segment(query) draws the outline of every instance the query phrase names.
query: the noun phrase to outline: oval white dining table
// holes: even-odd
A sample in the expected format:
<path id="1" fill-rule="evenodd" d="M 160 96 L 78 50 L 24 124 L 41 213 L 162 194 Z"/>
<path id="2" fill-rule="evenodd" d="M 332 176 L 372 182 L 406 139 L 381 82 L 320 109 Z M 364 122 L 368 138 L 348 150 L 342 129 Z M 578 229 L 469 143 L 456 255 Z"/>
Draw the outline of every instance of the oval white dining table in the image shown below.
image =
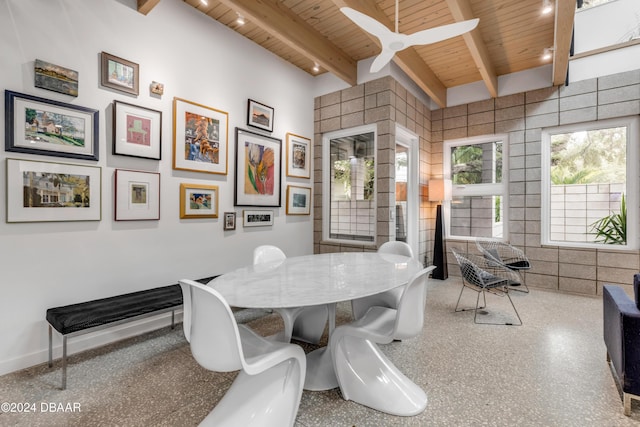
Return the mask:
<path id="1" fill-rule="evenodd" d="M 281 261 L 243 267 L 224 274 L 208 283 L 224 296 L 230 306 L 248 308 L 265 308 L 269 309 L 321 305 L 328 305 L 330 309 L 329 332 L 331 333 L 335 324 L 335 304 L 341 302 L 380 293 L 406 284 L 411 277 L 423 268 L 420 262 L 412 258 L 399 255 L 373 252 L 345 252 L 341 253 L 316 254 L 287 258 Z M 328 390 L 338 386 L 329 352 L 325 347 L 313 351 L 307 355 L 307 373 L 305 381 L 305 390 Z"/>

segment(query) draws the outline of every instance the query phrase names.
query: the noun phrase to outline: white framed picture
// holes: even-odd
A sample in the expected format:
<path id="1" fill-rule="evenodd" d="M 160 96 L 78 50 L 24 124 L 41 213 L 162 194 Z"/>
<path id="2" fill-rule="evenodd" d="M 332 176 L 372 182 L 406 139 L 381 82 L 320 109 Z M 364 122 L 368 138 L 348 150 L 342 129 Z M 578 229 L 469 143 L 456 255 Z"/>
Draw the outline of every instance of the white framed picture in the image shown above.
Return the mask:
<path id="1" fill-rule="evenodd" d="M 64 221 L 101 221 L 101 167 L 50 162 L 45 162 L 17 159 L 7 159 L 7 222 L 41 222 Z"/>
<path id="2" fill-rule="evenodd" d="M 243 210 L 243 227 L 251 227 L 266 226 L 273 225 L 273 220 L 274 210 Z"/>

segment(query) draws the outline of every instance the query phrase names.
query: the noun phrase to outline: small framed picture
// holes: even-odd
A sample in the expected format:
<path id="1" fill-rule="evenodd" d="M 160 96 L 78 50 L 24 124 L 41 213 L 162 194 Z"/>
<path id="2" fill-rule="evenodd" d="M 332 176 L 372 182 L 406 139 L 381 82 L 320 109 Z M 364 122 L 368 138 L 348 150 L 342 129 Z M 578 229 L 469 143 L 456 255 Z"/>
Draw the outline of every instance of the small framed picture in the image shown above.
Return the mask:
<path id="1" fill-rule="evenodd" d="M 140 220 L 160 220 L 160 173 L 124 170 L 116 169 L 115 174 L 115 221 Z"/>
<path id="2" fill-rule="evenodd" d="M 311 187 L 302 187 L 289 185 L 287 186 L 286 203 L 286 215 L 310 215 L 311 193 Z"/>
<path id="3" fill-rule="evenodd" d="M 201 218 L 218 218 L 218 186 L 198 184 L 190 184 L 182 183 L 180 186 L 180 219 Z"/>
<path id="4" fill-rule="evenodd" d="M 287 176 L 303 178 L 310 178 L 310 164 L 312 159 L 311 148 L 311 140 L 307 138 L 297 135 L 288 132 L 286 136 L 287 146 L 286 171 Z"/>
<path id="5" fill-rule="evenodd" d="M 78 77 L 79 75 L 77 71 L 62 67 L 36 58 L 34 66 L 34 72 L 35 76 L 34 83 L 35 87 L 41 88 L 52 91 L 76 97 L 78 96 Z"/>
<path id="6" fill-rule="evenodd" d="M 152 81 L 150 85 L 150 93 L 160 96 L 164 94 L 164 84 L 159 82 L 153 81 Z"/>
<path id="7" fill-rule="evenodd" d="M 251 99 L 248 99 L 248 107 L 247 124 L 250 126 L 265 130 L 269 132 L 273 132 L 274 109 Z"/>
<path id="8" fill-rule="evenodd" d="M 266 226 L 273 225 L 273 218 L 274 210 L 243 210 L 243 227 L 249 227 Z"/>
<path id="9" fill-rule="evenodd" d="M 217 109 L 175 97 L 173 101 L 173 169 L 227 175 L 228 124 L 228 113 Z"/>
<path id="10" fill-rule="evenodd" d="M 73 221 L 99 221 L 101 217 L 101 167 L 94 166 L 25 160 L 8 158 L 6 166 L 7 179 L 6 184 L 7 223 L 26 222 Z"/>
<path id="11" fill-rule="evenodd" d="M 5 150 L 15 152 L 90 160 L 98 160 L 99 154 L 99 114 L 98 110 L 5 90 Z"/>
<path id="12" fill-rule="evenodd" d="M 225 212 L 224 215 L 224 229 L 225 231 L 230 230 L 235 230 L 236 228 L 236 213 L 234 212 Z"/>
<path id="13" fill-rule="evenodd" d="M 115 100 L 114 105 L 113 154 L 152 159 L 157 160 L 161 160 L 162 118 L 162 112 L 122 102 Z"/>
<path id="14" fill-rule="evenodd" d="M 135 63 L 104 52 L 101 52 L 101 82 L 102 86 L 117 90 L 126 93 L 132 94 L 137 96 L 139 93 L 139 65 Z"/>

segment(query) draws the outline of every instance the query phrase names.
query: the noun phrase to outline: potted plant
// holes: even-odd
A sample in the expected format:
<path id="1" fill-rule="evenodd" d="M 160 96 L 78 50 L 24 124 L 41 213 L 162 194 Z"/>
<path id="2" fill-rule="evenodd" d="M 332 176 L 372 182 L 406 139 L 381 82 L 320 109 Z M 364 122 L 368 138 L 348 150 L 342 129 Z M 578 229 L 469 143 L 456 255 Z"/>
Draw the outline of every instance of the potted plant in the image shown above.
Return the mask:
<path id="1" fill-rule="evenodd" d="M 596 237 L 595 241 L 599 243 L 612 244 L 626 244 L 627 224 L 627 215 L 625 194 L 622 194 L 620 205 L 620 213 L 611 213 L 611 214 L 598 220 L 591 225 L 592 232 Z"/>

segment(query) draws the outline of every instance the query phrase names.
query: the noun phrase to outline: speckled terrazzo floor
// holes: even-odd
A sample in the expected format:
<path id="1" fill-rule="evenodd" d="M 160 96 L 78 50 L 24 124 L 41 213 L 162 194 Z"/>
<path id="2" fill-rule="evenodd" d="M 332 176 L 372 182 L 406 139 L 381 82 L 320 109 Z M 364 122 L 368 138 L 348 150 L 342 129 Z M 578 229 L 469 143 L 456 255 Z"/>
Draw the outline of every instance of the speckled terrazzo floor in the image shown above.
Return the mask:
<path id="1" fill-rule="evenodd" d="M 525 324 L 521 327 L 474 325 L 472 312 L 453 313 L 460 286 L 457 278 L 444 281 L 430 281 L 425 326 L 421 336 L 381 347 L 390 359 L 409 377 L 427 392 L 429 399 L 427 410 L 415 417 L 393 417 L 342 399 L 337 389 L 325 392 L 304 392 L 296 423 L 298 427 L 328 426 L 640 426 L 640 403 L 632 401 L 632 417 L 623 416 L 620 395 L 605 359 L 605 349 L 602 337 L 602 299 L 554 293 L 533 289 L 529 295 L 513 292 L 512 297 Z M 236 374 L 208 373 L 194 361 L 180 328 L 165 328 L 142 336 L 71 356 L 67 390 L 60 391 L 60 369 L 50 370 L 45 364 L 0 377 L 0 401 L 5 402 L 32 402 L 37 404 L 37 413 L 22 414 L 0 413 L 0 426 L 194 426 L 205 417 L 229 387 Z M 238 320 L 266 335 L 275 333 L 281 324 L 277 314 L 246 310 L 237 313 Z M 41 402 L 80 404 L 80 412 L 55 413 L 42 411 Z M 488 300 L 488 308 L 495 314 L 512 315 L 506 299 L 493 297 Z M 348 320 L 350 313 L 348 304 L 338 306 L 338 324 Z M 475 304 L 475 293 L 463 295 L 463 303 Z"/>

